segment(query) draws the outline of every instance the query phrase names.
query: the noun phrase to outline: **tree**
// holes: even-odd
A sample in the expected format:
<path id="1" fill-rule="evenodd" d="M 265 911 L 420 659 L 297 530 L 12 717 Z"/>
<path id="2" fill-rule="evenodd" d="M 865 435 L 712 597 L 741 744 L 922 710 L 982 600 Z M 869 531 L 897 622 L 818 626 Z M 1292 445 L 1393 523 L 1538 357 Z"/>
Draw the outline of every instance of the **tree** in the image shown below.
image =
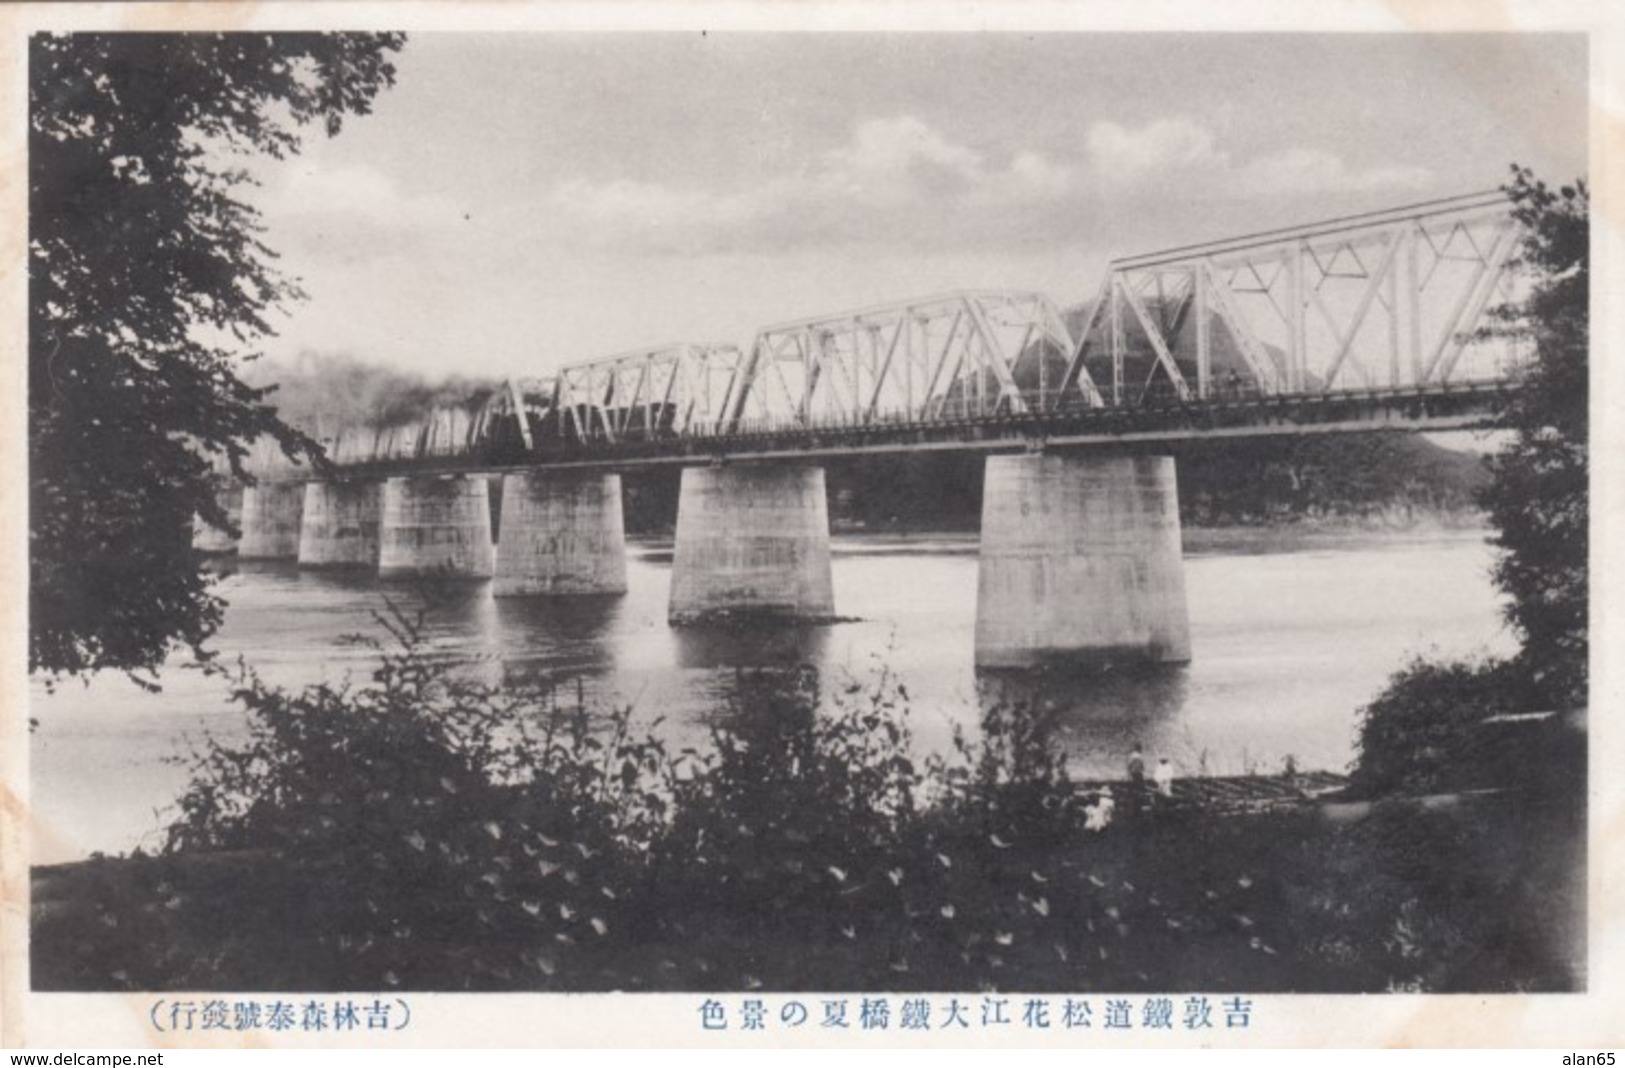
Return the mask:
<path id="1" fill-rule="evenodd" d="M 1540 697 L 1558 707 L 1580 707 L 1586 702 L 1588 639 L 1588 518 L 1589 193 L 1583 180 L 1553 191 L 1524 168 L 1514 166 L 1512 181 L 1504 188 L 1525 231 L 1519 259 L 1534 278 L 1528 299 L 1500 314 L 1509 331 L 1532 344 L 1533 358 L 1522 375 L 1522 387 L 1505 406 L 1503 422 L 1514 433 L 1508 445 L 1490 460 L 1491 481 L 1482 494 L 1501 552 L 1494 579 L 1510 599 L 1505 613 L 1522 638 L 1521 660 Z"/>
<path id="2" fill-rule="evenodd" d="M 270 312 L 301 296 L 295 281 L 277 270 L 256 210 L 240 196 L 255 181 L 243 164 L 257 154 L 281 159 L 298 151 L 312 124 L 336 135 L 346 115 L 363 115 L 396 74 L 389 58 L 405 41 L 400 34 L 130 34 L 37 35 L 30 42 L 29 194 L 30 198 L 29 352 L 31 669 L 53 675 L 108 669 L 151 672 L 178 643 L 196 647 L 217 627 L 222 610 L 189 540 L 194 516 L 227 530 L 230 522 L 214 497 L 213 464 L 223 460 L 239 478 L 249 443 L 268 434 L 291 457 L 319 455 L 313 442 L 280 421 L 264 390 L 245 385 L 234 369 L 271 330 Z"/>
<path id="3" fill-rule="evenodd" d="M 1564 725 L 1508 736 L 1495 714 L 1585 707 L 1588 675 L 1588 423 L 1589 195 L 1584 181 L 1553 190 L 1516 165 L 1505 192 L 1523 232 L 1517 264 L 1532 282 L 1526 298 L 1498 309 L 1488 332 L 1517 339 L 1533 352 L 1499 416 L 1511 439 L 1488 463 L 1490 479 L 1480 492 L 1500 551 L 1493 579 L 1508 598 L 1505 614 L 1521 638 L 1521 650 L 1512 660 L 1475 663 L 1415 662 L 1390 679 L 1386 688 L 1363 712 L 1353 784 L 1366 793 L 1484 786 L 1533 786 L 1541 792 L 1584 797 L 1585 760 Z"/>

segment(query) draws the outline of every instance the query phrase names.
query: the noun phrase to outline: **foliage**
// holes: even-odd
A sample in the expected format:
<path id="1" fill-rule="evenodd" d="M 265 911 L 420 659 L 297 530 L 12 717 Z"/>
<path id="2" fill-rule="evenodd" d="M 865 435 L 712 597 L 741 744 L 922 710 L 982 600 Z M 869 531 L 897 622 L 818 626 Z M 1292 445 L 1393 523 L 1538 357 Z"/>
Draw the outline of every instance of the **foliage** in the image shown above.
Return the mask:
<path id="1" fill-rule="evenodd" d="M 1475 512 L 1473 494 L 1486 480 L 1476 457 L 1448 450 L 1413 434 L 1372 433 L 1257 441 L 1205 442 L 1178 457 L 1183 521 L 1199 525 L 1277 523 L 1328 518 L 1360 521 L 1414 519 L 1418 512 L 1437 516 Z"/>
<path id="2" fill-rule="evenodd" d="M 243 164 L 254 154 L 282 158 L 299 151 L 306 127 L 316 124 L 336 135 L 346 115 L 364 114 L 395 75 L 388 58 L 404 41 L 396 34 L 84 34 L 41 34 L 30 39 L 29 198 L 29 410 L 31 499 L 31 668 L 55 674 L 100 669 L 151 670 L 175 643 L 199 644 L 219 624 L 220 608 L 189 545 L 194 513 L 223 530 L 231 525 L 212 494 L 211 457 L 223 457 L 236 472 L 249 441 L 269 434 L 292 456 L 312 449 L 312 442 L 279 421 L 263 390 L 249 387 L 236 375 L 234 357 L 273 331 L 268 316 L 300 292 L 275 266 L 275 253 L 262 242 L 259 215 L 240 195 L 254 180 Z"/>
<path id="3" fill-rule="evenodd" d="M 1210 958 L 1213 976 L 1236 984 L 1269 961 L 1237 918 L 1206 906 L 1219 898 L 1241 910 L 1252 891 L 1236 884 L 1216 889 L 1199 869 L 1185 868 L 1163 888 L 1154 872 L 1141 880 L 1127 831 L 1083 832 L 1080 805 L 1043 718 L 1020 706 L 994 710 L 976 741 L 959 738 L 955 754 L 919 763 L 911 753 L 906 689 L 888 676 L 829 688 L 807 671 L 744 673 L 705 750 L 677 751 L 633 726 L 628 710 L 599 713 L 558 703 L 552 690 L 500 690 L 467 680 L 426 655 L 416 620 L 387 619 L 396 640 L 368 685 L 277 691 L 241 670 L 234 693 L 250 714 L 247 738 L 201 747 L 167 845 L 170 857 L 272 855 L 275 887 L 256 890 L 259 913 L 286 931 L 283 975 L 345 986 L 480 989 L 957 989 L 1028 984 L 1068 990 L 1090 969 L 1108 967 L 1126 982 L 1169 982 L 1192 938 L 1226 948 Z"/>
<path id="4" fill-rule="evenodd" d="M 501 690 L 459 677 L 425 656 L 420 619 L 394 612 L 380 619 L 400 643 L 400 651 L 385 655 L 370 685 L 353 689 L 319 685 L 291 694 L 264 685 L 249 669 L 239 668 L 234 698 L 250 712 L 250 732 L 243 743 L 210 745 L 195 755 L 195 775 L 168 836 L 168 850 L 271 849 L 302 879 L 304 909 L 322 918 L 309 951 L 373 985 L 435 986 L 447 952 L 465 961 L 467 987 L 512 986 L 520 974 L 552 974 L 575 947 L 622 930 L 638 902 L 619 875 L 638 866 L 636 849 L 666 817 L 666 797 L 646 780 L 670 770 L 659 744 L 629 737 L 625 713 L 595 724 L 582 709 L 562 710 L 546 690 Z"/>
<path id="5" fill-rule="evenodd" d="M 35 871 L 32 953 L 35 989 L 334 990 L 338 989 L 1032 991 L 1573 989 L 1583 949 L 1582 808 L 1541 797 L 1493 798 L 1472 809 L 1381 808 L 1354 823 L 1307 811 L 1220 816 L 1182 808 L 1143 814 L 1124 809 L 1103 833 L 1084 829 L 1046 720 L 1023 705 L 999 709 L 949 757 L 916 762 L 910 755 L 908 691 L 888 676 L 823 686 L 807 672 L 743 674 L 704 751 L 672 751 L 634 728 L 626 710 L 593 715 L 540 689 L 505 693 L 467 680 L 425 650 L 416 620 L 389 619 L 398 640 L 367 685 L 282 693 L 241 672 L 236 697 L 250 712 L 247 737 L 203 747 L 165 854 Z M 1583 770 L 1583 751 L 1570 748 L 1557 764 Z"/>
<path id="6" fill-rule="evenodd" d="M 1533 281 L 1526 300 L 1497 310 L 1491 331 L 1531 345 L 1534 354 L 1501 414 L 1513 439 L 1489 461 L 1490 480 L 1480 493 L 1500 551 L 1493 578 L 1507 597 L 1506 616 L 1523 641 L 1515 659 L 1477 664 L 1412 662 L 1363 712 L 1354 781 L 1366 793 L 1423 792 L 1462 785 L 1531 785 L 1525 763 L 1498 756 L 1483 722 L 1496 714 L 1586 707 L 1588 582 L 1588 421 L 1589 195 L 1584 181 L 1554 191 L 1516 165 L 1505 191 L 1524 233 L 1518 262 Z M 1571 793 L 1560 781 L 1551 784 L 1563 795 Z"/>
<path id="7" fill-rule="evenodd" d="M 1474 764 L 1479 755 L 1477 741 L 1489 716 L 1527 711 L 1531 694 L 1519 668 L 1505 661 L 1433 663 L 1418 657 L 1390 679 L 1383 692 L 1362 710 L 1357 743 L 1358 758 L 1351 785 L 1362 795 L 1425 794 L 1457 787 L 1475 772 Z"/>
<path id="8" fill-rule="evenodd" d="M 681 781 L 673 822 L 651 849 L 653 879 L 667 888 L 672 903 L 687 902 L 659 923 L 661 939 L 691 940 L 700 947 L 691 984 L 726 988 L 726 976 L 743 977 L 739 985 L 762 982 L 770 967 L 766 948 L 810 935 L 819 945 L 877 938 L 895 904 L 895 870 L 903 841 L 918 814 L 923 779 L 907 751 L 907 730 L 896 713 L 896 693 L 853 689 L 828 708 L 822 707 L 819 679 L 810 669 L 742 675 L 726 715 L 713 724 L 709 752 L 691 754 L 691 773 Z M 800 963 L 816 973 L 818 963 L 803 959 Z"/>
<path id="9" fill-rule="evenodd" d="M 878 940 L 853 908 L 851 939 L 818 926 L 786 931 L 780 941 L 741 948 L 734 934 L 755 919 L 662 895 L 658 922 L 625 938 L 612 932 L 552 959 L 555 975 L 530 967 L 504 989 L 823 990 L 1013 990 L 1060 993 L 1192 990 L 1346 992 L 1400 989 L 1440 992 L 1572 991 L 1584 985 L 1584 817 L 1529 799 L 1502 796 L 1457 809 L 1376 808 L 1364 821 L 1329 820 L 1317 812 L 1278 812 L 1150 821 L 1044 851 L 991 850 L 995 864 L 979 869 L 957 851 L 934 906 L 955 908 L 909 917 Z M 379 983 L 358 964 L 365 940 L 324 958 L 314 944 L 325 928 L 321 878 L 268 853 L 239 851 L 102 859 L 33 871 L 30 979 L 35 990 L 308 991 L 374 989 Z M 515 945 L 459 946 L 476 925 L 472 908 L 445 938 L 421 938 L 405 987 L 449 989 L 498 984 L 487 963 L 564 946 L 556 938 L 518 933 Z M 390 906 L 447 889 L 434 880 L 397 884 Z M 933 1031 L 944 1026 L 945 994 L 931 999 Z M 909 855 L 897 858 L 911 876 L 920 870 Z M 984 895 L 1002 886 L 1005 907 Z M 981 1000 L 959 998 L 974 1014 Z"/>
<path id="10" fill-rule="evenodd" d="M 1490 461 L 1491 482 L 1482 495 L 1502 551 L 1494 577 L 1508 597 L 1507 617 L 1523 638 L 1522 660 L 1546 702 L 1562 707 L 1583 707 L 1587 700 L 1588 522 L 1589 191 L 1583 180 L 1553 191 L 1524 168 L 1514 167 L 1512 181 L 1505 189 L 1525 233 L 1520 253 L 1521 264 L 1534 278 L 1527 301 L 1500 314 L 1506 329 L 1533 344 L 1533 359 L 1523 374 L 1522 389 L 1505 405 L 1504 422 L 1515 434 L 1510 444 Z"/>
<path id="11" fill-rule="evenodd" d="M 1253 864 L 1281 874 L 1264 926 L 1267 936 L 1294 947 L 1306 966 L 1295 989 L 1436 992 L 1575 990 L 1584 980 L 1584 817 L 1540 798 L 1499 796 L 1462 809 L 1433 810 L 1400 805 L 1375 808 L 1365 820 L 1338 825 L 1310 813 L 1272 828 L 1280 840 L 1269 854 L 1249 857 Z M 1260 847 L 1243 836 L 1215 845 L 1245 852 Z"/>
<path id="12" fill-rule="evenodd" d="M 238 990 L 410 989 L 1170 991 L 1574 990 L 1583 949 L 1583 809 L 1534 798 L 1492 798 L 1470 809 L 1375 808 L 1365 820 L 1329 820 L 1319 812 L 1123 814 L 1104 834 L 1078 831 L 1071 791 L 1042 792 L 1056 765 L 1034 746 L 1025 774 L 974 742 L 946 765 L 911 774 L 900 763 L 907 710 L 875 711 L 874 700 L 907 699 L 900 685 L 848 688 L 834 705 L 814 702 L 806 675 L 748 677 L 716 736 L 728 753 L 671 755 L 629 730 L 623 713 L 588 718 L 539 694 L 496 712 L 494 691 L 460 683 L 412 652 L 389 654 L 373 685 L 343 695 L 318 688 L 280 697 L 245 678 L 259 725 L 250 742 L 208 751 L 168 854 L 35 871 L 32 948 L 35 989 Z M 1042 734 L 1019 708 L 989 727 L 992 751 L 1008 753 Z M 882 787 L 877 813 L 845 791 L 857 782 Z M 1017 799 L 1039 796 L 1038 817 Z"/>

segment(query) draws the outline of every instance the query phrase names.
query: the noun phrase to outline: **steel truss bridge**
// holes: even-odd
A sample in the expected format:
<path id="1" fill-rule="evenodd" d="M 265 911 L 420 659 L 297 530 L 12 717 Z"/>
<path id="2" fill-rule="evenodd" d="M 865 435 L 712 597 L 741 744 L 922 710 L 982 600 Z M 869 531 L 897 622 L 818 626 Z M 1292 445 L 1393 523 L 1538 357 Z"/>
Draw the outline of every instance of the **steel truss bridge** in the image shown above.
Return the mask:
<path id="1" fill-rule="evenodd" d="M 1521 233 L 1502 194 L 1492 191 L 1114 260 L 1089 307 L 1066 314 L 1045 294 L 1014 291 L 964 291 L 765 326 L 747 348 L 723 343 L 671 344 L 568 365 L 549 378 L 510 380 L 476 410 L 445 409 L 416 424 L 383 428 L 357 422 L 324 438 L 331 462 L 357 473 L 551 466 L 617 466 L 694 462 L 696 457 L 796 457 L 920 449 L 1003 450 L 1184 440 L 1200 437 L 1334 432 L 1383 428 L 1446 429 L 1486 424 L 1502 396 L 1516 389 L 1524 344 L 1491 327 L 1493 308 L 1521 296 L 1514 255 Z M 277 477 L 279 460 L 264 449 L 248 465 L 263 477 Z"/>

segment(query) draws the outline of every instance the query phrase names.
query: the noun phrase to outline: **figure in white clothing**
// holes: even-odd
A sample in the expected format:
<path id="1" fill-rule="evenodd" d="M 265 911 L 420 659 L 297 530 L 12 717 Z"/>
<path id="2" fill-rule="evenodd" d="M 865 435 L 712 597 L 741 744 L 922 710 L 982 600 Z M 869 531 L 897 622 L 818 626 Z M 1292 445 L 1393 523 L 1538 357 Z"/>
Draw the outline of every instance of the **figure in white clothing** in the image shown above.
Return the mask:
<path id="1" fill-rule="evenodd" d="M 1115 808 L 1115 803 L 1110 786 L 1105 786 L 1099 791 L 1095 805 L 1085 806 L 1086 829 L 1097 832 L 1103 831 L 1111 823 Z"/>
<path id="2" fill-rule="evenodd" d="M 1156 793 L 1164 799 L 1171 799 L 1174 774 L 1173 767 L 1167 757 L 1161 757 L 1153 775 Z"/>

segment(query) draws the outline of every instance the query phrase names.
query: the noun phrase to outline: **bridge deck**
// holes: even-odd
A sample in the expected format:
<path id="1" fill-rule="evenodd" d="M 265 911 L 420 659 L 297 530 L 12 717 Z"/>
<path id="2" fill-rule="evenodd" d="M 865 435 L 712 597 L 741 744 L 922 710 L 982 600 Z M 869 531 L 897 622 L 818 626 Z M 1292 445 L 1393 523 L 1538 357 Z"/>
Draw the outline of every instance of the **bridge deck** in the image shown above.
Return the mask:
<path id="1" fill-rule="evenodd" d="M 831 421 L 807 425 L 743 425 L 731 433 L 642 436 L 634 432 L 615 442 L 541 438 L 529 449 L 494 450 L 344 465 L 336 469 L 348 474 L 389 474 L 558 468 L 623 470 L 715 460 L 784 462 L 869 454 L 929 451 L 998 453 L 1046 449 L 1143 449 L 1203 439 L 1269 437 L 1385 430 L 1438 431 L 1491 426 L 1496 411 L 1517 390 L 1516 382 L 1501 380 L 1433 386 L 1292 394 L 1126 407 L 1069 407 L 1023 414 L 847 423 Z"/>

